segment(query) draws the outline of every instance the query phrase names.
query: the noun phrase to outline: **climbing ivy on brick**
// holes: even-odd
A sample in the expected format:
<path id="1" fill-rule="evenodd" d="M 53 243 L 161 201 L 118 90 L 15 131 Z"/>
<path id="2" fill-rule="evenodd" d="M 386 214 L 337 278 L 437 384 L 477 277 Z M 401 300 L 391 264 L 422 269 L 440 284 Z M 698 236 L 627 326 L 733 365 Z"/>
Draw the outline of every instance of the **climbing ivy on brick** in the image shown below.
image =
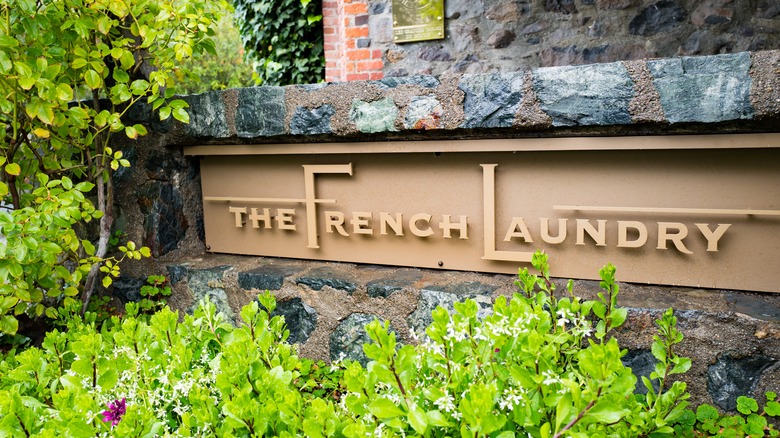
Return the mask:
<path id="1" fill-rule="evenodd" d="M 234 0 L 235 11 L 243 43 L 248 57 L 255 60 L 257 73 L 263 85 L 281 85 L 315 83 L 323 80 L 325 63 L 323 52 L 323 33 L 321 23 L 321 1 L 303 0 Z"/>

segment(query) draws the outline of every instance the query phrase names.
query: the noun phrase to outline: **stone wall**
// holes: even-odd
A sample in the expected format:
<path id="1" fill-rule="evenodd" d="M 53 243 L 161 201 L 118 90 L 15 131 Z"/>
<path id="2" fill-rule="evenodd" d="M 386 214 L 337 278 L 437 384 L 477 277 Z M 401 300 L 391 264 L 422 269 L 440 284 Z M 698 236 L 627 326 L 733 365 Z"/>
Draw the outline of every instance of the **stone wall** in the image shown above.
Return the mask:
<path id="1" fill-rule="evenodd" d="M 426 42 L 394 44 L 392 32 L 392 0 L 330 0 L 323 3 L 323 14 L 325 18 L 327 72 L 328 80 L 377 79 L 377 69 L 387 77 L 431 74 L 509 72 L 538 67 L 573 65 L 688 55 L 708 55 L 780 48 L 780 4 L 773 0 L 736 1 L 730 0 L 445 0 L 445 39 Z M 353 15 L 342 13 L 349 8 Z"/>
<path id="2" fill-rule="evenodd" d="M 135 300 L 147 274 L 166 273 L 175 287 L 171 305 L 186 312 L 202 297 L 209 296 L 229 318 L 235 319 L 239 309 L 267 288 L 277 296 L 294 340 L 305 356 L 330 360 L 344 353 L 360 360 L 360 344 L 365 338 L 361 326 L 371 317 L 389 320 L 403 342 L 414 343 L 410 330 L 423 330 L 432 307 L 472 296 L 485 308 L 497 296 L 513 293 L 512 276 L 208 254 L 204 245 L 198 157 L 183 157 L 181 145 L 249 144 L 407 139 L 620 135 L 661 135 L 671 133 L 778 132 L 780 124 L 780 50 L 725 55 L 544 68 L 508 73 L 387 78 L 377 81 L 226 90 L 186 97 L 190 105 L 191 125 L 159 121 L 143 107 L 135 108 L 130 117 L 146 124 L 152 134 L 137 141 L 126 140 L 123 149 L 134 166 L 117 174 L 119 226 L 131 239 L 151 247 L 155 258 L 124 266 L 124 275 L 112 288 L 123 300 Z M 623 284 L 620 304 L 630 308 L 628 322 L 617 336 L 630 352 L 626 359 L 638 373 L 647 373 L 654 320 L 670 305 L 678 310 L 681 329 L 687 338 L 680 352 L 693 358 L 694 367 L 685 377 L 696 402 L 713 402 L 725 409 L 733 409 L 737 395 L 780 389 L 780 295 Z M 586 297 L 593 295 L 597 284 L 579 280 L 574 291 Z"/>

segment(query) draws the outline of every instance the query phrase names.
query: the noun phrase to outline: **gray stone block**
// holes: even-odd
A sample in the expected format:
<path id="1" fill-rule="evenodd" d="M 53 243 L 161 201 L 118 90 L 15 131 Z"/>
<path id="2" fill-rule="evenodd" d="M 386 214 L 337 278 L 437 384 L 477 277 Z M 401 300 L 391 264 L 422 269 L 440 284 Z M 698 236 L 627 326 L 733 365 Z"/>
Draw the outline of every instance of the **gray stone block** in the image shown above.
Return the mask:
<path id="1" fill-rule="evenodd" d="M 433 96 L 415 96 L 412 100 L 408 107 L 404 119 L 404 129 L 437 129 L 441 127 L 441 119 L 444 111 L 440 102 Z"/>
<path id="2" fill-rule="evenodd" d="M 223 281 L 223 276 L 226 271 L 233 268 L 230 266 L 219 266 L 206 269 L 193 269 L 189 271 L 188 288 L 194 299 L 194 305 L 190 312 L 200 303 L 200 301 L 207 298 L 216 306 L 217 312 L 222 313 L 229 322 L 235 322 L 235 314 L 230 306 L 224 286 Z"/>
<path id="3" fill-rule="evenodd" d="M 631 368 L 633 373 L 637 378 L 635 393 L 642 394 L 647 394 L 648 391 L 641 378 L 643 376 L 648 378 L 655 368 L 656 360 L 651 351 L 644 349 L 638 350 L 629 350 L 621 359 L 622 363 L 627 367 Z M 658 378 L 651 381 L 654 389 L 657 393 L 659 386 Z"/>
<path id="4" fill-rule="evenodd" d="M 296 297 L 289 300 L 277 302 L 277 306 L 271 316 L 283 316 L 287 330 L 289 330 L 289 335 L 287 342 L 291 343 L 304 344 L 316 327 L 317 321 L 317 311 L 304 303 L 300 298 Z"/>
<path id="5" fill-rule="evenodd" d="M 300 271 L 300 268 L 283 265 L 269 265 L 238 273 L 238 283 L 241 288 L 245 290 L 257 290 L 261 291 L 270 290 L 280 290 L 286 277 L 294 274 Z"/>
<path id="6" fill-rule="evenodd" d="M 188 277 L 188 266 L 183 264 L 178 264 L 174 265 L 167 265 L 166 268 L 168 272 L 168 277 L 171 285 L 174 285 Z"/>
<path id="7" fill-rule="evenodd" d="M 748 73 L 751 63 L 749 53 L 732 54 L 702 57 L 690 57 L 666 59 L 647 62 L 666 117 L 671 123 L 692 122 L 703 122 L 707 123 L 754 118 L 754 113 L 750 100 L 751 79 Z"/>
<path id="8" fill-rule="evenodd" d="M 523 72 L 513 72 L 509 73 L 498 73 L 479 75 L 464 75 L 457 86 L 465 93 L 464 107 L 465 119 L 460 128 L 488 128 L 511 127 L 514 121 L 516 113 L 522 100 Z"/>
<path id="9" fill-rule="evenodd" d="M 392 293 L 399 291 L 406 287 L 412 286 L 416 282 L 422 278 L 422 274 L 416 271 L 401 271 L 391 276 L 369 282 L 366 287 L 367 289 L 367 296 L 375 298 L 380 297 L 385 298 L 389 297 Z"/>
<path id="10" fill-rule="evenodd" d="M 185 236 L 189 225 L 183 213 L 183 200 L 178 187 L 169 182 L 151 181 L 139 188 L 136 194 L 138 205 L 144 217 L 143 227 L 144 231 L 143 243 L 150 248 L 154 256 L 158 257 L 176 249 L 179 243 Z"/>
<path id="11" fill-rule="evenodd" d="M 345 359 L 357 361 L 365 367 L 369 360 L 366 356 L 363 350 L 363 345 L 372 342 L 365 330 L 365 325 L 378 318 L 376 315 L 357 313 L 353 313 L 339 324 L 330 336 L 329 354 L 332 361 L 336 361 L 341 359 Z M 391 326 L 390 331 L 396 334 L 396 339 L 398 339 L 398 332 Z"/>
<path id="12" fill-rule="evenodd" d="M 230 136 L 230 131 L 227 124 L 226 117 L 226 110 L 221 92 L 214 91 L 196 95 L 186 96 L 185 99 L 189 105 L 188 111 L 190 118 L 190 123 L 184 126 L 188 135 L 195 137 L 201 137 L 224 138 Z"/>
<path id="13" fill-rule="evenodd" d="M 114 294 L 126 301 L 135 302 L 141 301 L 142 297 L 139 290 L 146 284 L 146 279 L 142 278 L 138 278 L 122 275 L 114 281 L 111 286 Z"/>
<path id="14" fill-rule="evenodd" d="M 464 294 L 434 289 L 447 289 L 447 287 L 438 287 L 434 286 L 421 290 L 420 297 L 416 309 L 407 318 L 407 322 L 412 330 L 420 337 L 425 336 L 425 330 L 433 321 L 431 314 L 439 305 L 448 310 L 451 314 L 455 311 L 454 304 L 469 299 L 475 300 L 479 306 L 478 316 L 482 318 L 492 313 L 492 301 L 490 297 L 481 293 L 473 294 Z"/>
<path id="15" fill-rule="evenodd" d="M 628 110 L 629 103 L 634 96 L 633 83 L 625 67 L 618 63 L 578 66 L 542 68 L 533 71 L 533 86 L 543 111 L 553 118 L 553 126 L 602 125 L 611 125 L 630 124 L 632 120 Z"/>
<path id="16" fill-rule="evenodd" d="M 284 122 L 286 113 L 284 93 L 284 87 L 265 87 L 243 88 L 238 90 L 238 102 L 235 119 L 236 130 L 239 137 L 249 138 L 254 137 L 279 135 L 285 132 Z"/>
<path id="17" fill-rule="evenodd" d="M 751 396 L 754 388 L 758 382 L 762 372 L 767 368 L 776 363 L 777 359 L 761 355 L 741 357 L 734 357 L 727 352 L 719 356 L 717 362 L 709 367 L 707 373 L 707 388 L 715 404 L 726 411 L 736 411 L 737 399 L 740 396 Z"/>
<path id="18" fill-rule="evenodd" d="M 438 79 L 433 76 L 427 75 L 419 75 L 417 76 L 391 77 L 386 77 L 373 83 L 381 88 L 388 89 L 395 88 L 401 85 L 413 85 L 425 88 L 436 88 L 440 83 Z"/>
<path id="19" fill-rule="evenodd" d="M 392 98 L 387 97 L 373 102 L 367 102 L 357 99 L 353 100 L 350 113 L 350 119 L 355 123 L 358 130 L 364 133 L 375 133 L 391 131 L 398 131 L 395 127 L 395 121 L 398 115 L 399 111 Z"/>
<path id="20" fill-rule="evenodd" d="M 331 118 L 336 112 L 333 106 L 328 103 L 319 107 L 311 109 L 301 106 L 297 107 L 290 123 L 290 129 L 292 134 L 297 135 L 306 135 L 327 134 L 331 133 L 331 129 L 330 122 Z"/>
<path id="21" fill-rule="evenodd" d="M 296 279 L 297 284 L 305 285 L 314 290 L 322 290 L 323 287 L 328 286 L 334 289 L 343 290 L 351 294 L 356 290 L 356 281 L 352 276 L 340 271 L 332 269 L 328 267 L 320 267 L 312 269 L 304 275 Z"/>

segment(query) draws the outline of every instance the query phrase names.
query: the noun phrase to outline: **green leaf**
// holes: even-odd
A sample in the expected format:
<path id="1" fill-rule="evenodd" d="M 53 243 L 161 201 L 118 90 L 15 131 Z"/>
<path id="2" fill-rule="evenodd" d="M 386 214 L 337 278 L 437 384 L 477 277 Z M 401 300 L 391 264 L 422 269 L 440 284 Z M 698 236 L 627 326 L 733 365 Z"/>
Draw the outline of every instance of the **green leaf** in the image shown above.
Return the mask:
<path id="1" fill-rule="evenodd" d="M 12 335 L 16 333 L 18 329 L 18 322 L 14 316 L 10 315 L 3 315 L 0 319 L 0 332 Z"/>
<path id="2" fill-rule="evenodd" d="M 404 411 L 390 400 L 383 397 L 379 397 L 372 401 L 369 407 L 369 411 L 376 417 L 382 419 L 387 418 L 391 418 L 403 415 Z"/>
<path id="3" fill-rule="evenodd" d="M 77 58 L 71 63 L 71 67 L 75 70 L 81 69 L 87 65 L 87 60 L 83 58 Z"/>
<path id="4" fill-rule="evenodd" d="M 32 77 L 21 77 L 17 80 L 21 88 L 25 90 L 30 90 L 32 87 L 36 82 L 36 78 Z"/>
<path id="5" fill-rule="evenodd" d="M 86 181 L 79 183 L 75 186 L 75 189 L 81 192 L 86 193 L 91 191 L 95 186 L 93 183 Z"/>
<path id="6" fill-rule="evenodd" d="M 92 89 L 96 89 L 102 87 L 102 79 L 100 75 L 94 70 L 89 69 L 84 74 L 84 79 L 87 85 Z"/>
<path id="7" fill-rule="evenodd" d="M 18 176 L 21 172 L 21 168 L 19 164 L 15 163 L 9 163 L 5 165 L 5 172 L 10 175 Z"/>
<path id="8" fill-rule="evenodd" d="M 111 277 L 107 275 L 102 280 L 102 284 L 104 288 L 108 288 L 112 283 L 113 281 Z"/>
<path id="9" fill-rule="evenodd" d="M 128 138 L 135 139 L 138 137 L 138 133 L 134 127 L 132 126 L 126 126 L 125 129 L 125 134 L 126 134 Z M 113 169 L 113 164 L 112 167 Z"/>
<path id="10" fill-rule="evenodd" d="M 737 399 L 737 409 L 741 414 L 747 415 L 758 411 L 758 406 L 757 401 L 753 399 L 745 396 L 739 396 Z"/>
<path id="11" fill-rule="evenodd" d="M 188 124 L 189 124 L 190 120 L 190 119 L 189 115 L 185 109 L 181 108 L 175 108 L 172 112 L 173 117 L 177 120 L 183 123 Z"/>
<path id="12" fill-rule="evenodd" d="M 419 435 L 424 435 L 428 427 L 427 418 L 425 412 L 414 403 L 410 403 L 410 409 L 408 417 L 410 424 Z"/>
<path id="13" fill-rule="evenodd" d="M 88 255 L 93 256 L 95 255 L 95 248 L 93 244 L 88 240 L 85 239 L 81 241 L 83 247 L 85 251 Z"/>
<path id="14" fill-rule="evenodd" d="M 587 412 L 585 416 L 598 422 L 606 424 L 614 423 L 630 413 L 629 410 L 611 401 L 601 401 L 603 402 L 598 402 L 589 410 Z"/>
<path id="15" fill-rule="evenodd" d="M 696 417 L 698 421 L 703 422 L 710 420 L 714 420 L 718 418 L 719 414 L 717 410 L 712 406 L 705 404 L 698 406 L 696 413 Z"/>
<path id="16" fill-rule="evenodd" d="M 162 108 L 161 107 L 159 114 L 160 120 L 162 121 L 166 120 L 170 117 L 172 109 L 170 106 L 166 106 Z"/>

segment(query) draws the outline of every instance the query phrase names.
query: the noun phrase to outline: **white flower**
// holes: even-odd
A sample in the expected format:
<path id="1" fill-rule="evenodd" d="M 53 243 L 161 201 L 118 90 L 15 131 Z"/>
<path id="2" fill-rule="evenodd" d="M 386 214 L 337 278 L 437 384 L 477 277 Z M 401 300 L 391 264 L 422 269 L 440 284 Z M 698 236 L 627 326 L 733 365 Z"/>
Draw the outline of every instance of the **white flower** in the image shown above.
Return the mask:
<path id="1" fill-rule="evenodd" d="M 437 399 L 434 403 L 440 410 L 444 412 L 451 413 L 455 412 L 457 409 L 454 403 L 455 399 L 447 391 L 443 396 Z"/>

